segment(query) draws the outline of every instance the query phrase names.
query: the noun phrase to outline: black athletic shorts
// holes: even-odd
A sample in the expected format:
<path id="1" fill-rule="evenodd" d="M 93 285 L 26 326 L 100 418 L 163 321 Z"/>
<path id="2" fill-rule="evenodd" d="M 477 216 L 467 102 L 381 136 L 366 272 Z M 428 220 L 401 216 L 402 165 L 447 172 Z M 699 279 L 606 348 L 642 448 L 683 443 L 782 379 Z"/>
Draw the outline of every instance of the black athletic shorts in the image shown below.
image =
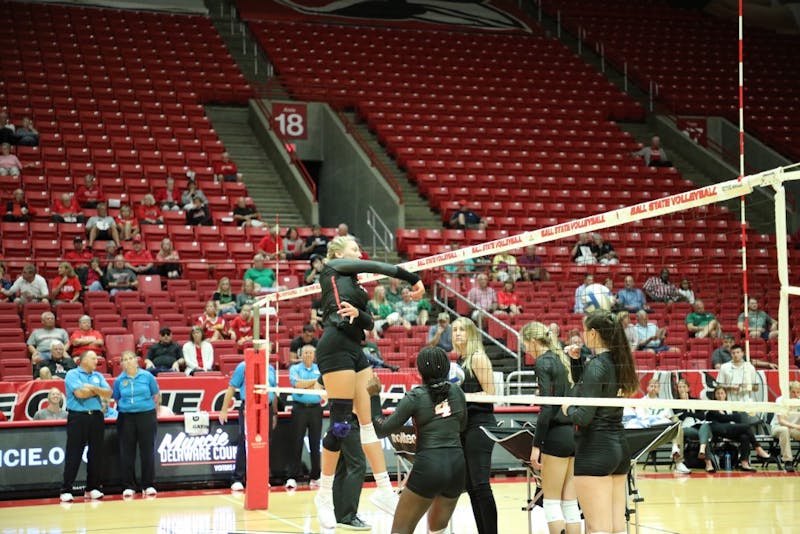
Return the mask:
<path id="1" fill-rule="evenodd" d="M 582 431 L 575 437 L 575 453 L 574 476 L 596 476 L 623 475 L 629 472 L 631 459 L 629 450 L 622 431 L 597 430 L 587 429 Z"/>
<path id="2" fill-rule="evenodd" d="M 335 371 L 350 370 L 358 372 L 371 366 L 362 349 L 361 345 L 335 327 L 326 327 L 316 347 L 317 364 L 322 375 Z"/>
<path id="3" fill-rule="evenodd" d="M 542 454 L 563 458 L 571 457 L 575 455 L 575 430 L 573 425 L 554 425 L 549 428 L 546 435 L 540 450 Z"/>
<path id="4" fill-rule="evenodd" d="M 415 457 L 413 467 L 406 483 L 406 487 L 415 493 L 425 498 L 432 499 L 439 495 L 449 498 L 457 499 L 464 490 L 466 468 L 464 454 L 460 447 L 429 449 L 418 452 Z"/>

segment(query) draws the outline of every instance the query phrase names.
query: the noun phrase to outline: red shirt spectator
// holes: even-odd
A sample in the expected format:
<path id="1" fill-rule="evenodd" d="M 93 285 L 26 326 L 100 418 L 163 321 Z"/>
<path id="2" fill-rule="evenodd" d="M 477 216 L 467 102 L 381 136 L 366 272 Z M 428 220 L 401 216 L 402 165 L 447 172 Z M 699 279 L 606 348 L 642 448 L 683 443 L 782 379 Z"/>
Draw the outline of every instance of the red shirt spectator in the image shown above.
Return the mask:
<path id="1" fill-rule="evenodd" d="M 85 180 L 85 185 L 79 186 L 76 192 L 75 197 L 79 205 L 85 208 L 93 208 L 97 206 L 97 204 L 106 200 L 105 196 L 99 187 L 95 184 L 95 177 L 92 175 L 86 175 Z"/>
<path id="2" fill-rule="evenodd" d="M 225 320 L 217 313 L 216 303 L 212 300 L 207 302 L 205 311 L 194 323 L 203 329 L 205 339 L 212 341 L 221 339 L 226 335 L 227 327 Z"/>
<path id="3" fill-rule="evenodd" d="M 283 240 L 277 233 L 276 229 L 272 228 L 269 233 L 260 240 L 256 247 L 257 251 L 266 255 L 269 260 L 275 258 L 276 254 L 279 256 L 284 254 L 284 245 Z"/>
<path id="4" fill-rule="evenodd" d="M 137 217 L 141 223 L 148 222 L 152 224 L 158 224 L 161 218 L 161 211 L 159 207 L 154 205 L 149 206 L 144 204 L 140 204 L 137 208 Z"/>
<path id="5" fill-rule="evenodd" d="M 22 189 L 16 189 L 13 193 L 13 199 L 6 202 L 5 211 L 3 218 L 4 221 L 13 222 L 25 222 L 30 221 L 32 217 L 36 215 L 36 211 L 34 208 L 30 207 L 25 198 Z"/>
<path id="6" fill-rule="evenodd" d="M 75 237 L 73 241 L 75 249 L 65 253 L 63 259 L 71 264 L 75 268 L 88 266 L 93 257 L 93 253 L 85 248 L 83 238 L 79 237 Z"/>
<path id="7" fill-rule="evenodd" d="M 165 181 L 165 187 L 156 190 L 155 197 L 156 203 L 166 210 L 178 210 L 181 206 L 181 194 L 175 187 L 174 178 L 168 176 Z"/>
<path id="8" fill-rule="evenodd" d="M 239 180 L 238 166 L 230 159 L 228 151 L 221 154 L 221 161 L 215 163 L 213 169 L 215 181 L 235 182 Z"/>
<path id="9" fill-rule="evenodd" d="M 62 262 L 58 268 L 58 276 L 51 281 L 50 288 L 50 298 L 53 301 L 68 302 L 74 302 L 79 299 L 82 288 L 80 281 L 71 265 L 66 262 Z"/>
<path id="10" fill-rule="evenodd" d="M 244 319 L 240 314 L 232 320 L 229 325 L 229 330 L 236 340 L 241 340 L 244 338 L 251 338 L 253 326 L 252 323 L 252 319 Z"/>
<path id="11" fill-rule="evenodd" d="M 133 250 L 127 251 L 124 255 L 124 257 L 126 264 L 130 269 L 139 274 L 146 273 L 152 270 L 154 262 L 153 256 L 151 252 L 143 247 L 142 239 L 141 236 L 136 236 L 133 240 Z"/>
<path id="12" fill-rule="evenodd" d="M 51 208 L 51 212 L 53 215 L 53 219 L 59 222 L 81 222 L 84 218 L 81 212 L 81 209 L 74 195 L 67 193 L 63 193 L 60 197 L 55 199 Z"/>
<path id="13" fill-rule="evenodd" d="M 86 316 L 79 321 L 79 329 L 74 331 L 70 336 L 69 343 L 71 350 L 70 354 L 74 357 L 79 356 L 89 350 L 93 350 L 99 354 L 102 354 L 104 347 L 104 342 L 103 335 L 98 331 L 92 328 L 91 320 Z"/>

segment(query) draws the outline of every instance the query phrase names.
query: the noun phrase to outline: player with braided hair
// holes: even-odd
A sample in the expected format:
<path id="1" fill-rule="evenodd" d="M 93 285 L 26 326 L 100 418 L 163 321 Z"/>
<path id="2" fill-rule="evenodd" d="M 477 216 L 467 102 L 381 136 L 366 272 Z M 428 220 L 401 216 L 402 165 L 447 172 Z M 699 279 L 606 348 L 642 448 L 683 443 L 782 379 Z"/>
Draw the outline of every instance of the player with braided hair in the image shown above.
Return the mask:
<path id="1" fill-rule="evenodd" d="M 434 534 L 444 532 L 464 487 L 465 477 L 465 460 L 461 445 L 460 434 L 466 428 L 467 414 L 465 395 L 459 386 L 448 382 L 450 363 L 446 353 L 440 347 L 425 347 L 418 353 L 417 366 L 423 385 L 414 388 L 406 394 L 392 414 L 384 419 L 382 415 L 379 393 L 382 385 L 376 375 L 371 378 L 367 389 L 372 398 L 372 423 L 378 436 L 386 436 L 402 428 L 409 418 L 413 418 L 416 435 L 416 451 L 414 465 L 408 478 L 395 513 L 391 533 L 396 534 L 412 534 L 421 518 L 427 510 L 429 532 Z"/>

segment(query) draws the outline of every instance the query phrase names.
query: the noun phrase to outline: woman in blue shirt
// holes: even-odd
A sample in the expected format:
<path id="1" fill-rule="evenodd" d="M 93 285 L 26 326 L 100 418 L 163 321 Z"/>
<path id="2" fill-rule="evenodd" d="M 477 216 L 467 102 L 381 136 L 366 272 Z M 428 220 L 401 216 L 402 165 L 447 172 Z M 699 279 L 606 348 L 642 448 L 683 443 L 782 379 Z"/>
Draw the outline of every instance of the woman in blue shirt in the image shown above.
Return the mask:
<path id="1" fill-rule="evenodd" d="M 121 474 L 124 491 L 123 498 L 131 498 L 136 494 L 135 463 L 135 453 L 138 445 L 141 465 L 141 487 L 146 496 L 155 496 L 157 492 L 153 485 L 155 457 L 155 441 L 157 426 L 157 406 L 159 391 L 155 376 L 139 367 L 137 357 L 133 351 L 124 351 L 120 360 L 124 371 L 114 380 L 112 396 L 116 401 L 118 411 L 117 426 L 120 449 Z"/>

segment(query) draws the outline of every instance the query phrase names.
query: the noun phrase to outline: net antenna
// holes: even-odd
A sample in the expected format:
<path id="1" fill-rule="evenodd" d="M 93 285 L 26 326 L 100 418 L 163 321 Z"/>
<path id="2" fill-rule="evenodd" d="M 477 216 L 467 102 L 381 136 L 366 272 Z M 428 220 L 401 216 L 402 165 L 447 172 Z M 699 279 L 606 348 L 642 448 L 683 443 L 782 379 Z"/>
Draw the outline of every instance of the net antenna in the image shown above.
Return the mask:
<path id="1" fill-rule="evenodd" d="M 739 136 L 739 181 L 743 180 L 745 175 L 744 128 L 744 72 L 743 49 L 743 0 L 738 0 L 738 114 Z M 750 341 L 749 318 L 749 292 L 747 270 L 747 228 L 745 195 L 740 196 L 741 256 L 743 299 L 743 324 L 746 333 L 745 340 L 745 360 L 750 362 Z"/>

